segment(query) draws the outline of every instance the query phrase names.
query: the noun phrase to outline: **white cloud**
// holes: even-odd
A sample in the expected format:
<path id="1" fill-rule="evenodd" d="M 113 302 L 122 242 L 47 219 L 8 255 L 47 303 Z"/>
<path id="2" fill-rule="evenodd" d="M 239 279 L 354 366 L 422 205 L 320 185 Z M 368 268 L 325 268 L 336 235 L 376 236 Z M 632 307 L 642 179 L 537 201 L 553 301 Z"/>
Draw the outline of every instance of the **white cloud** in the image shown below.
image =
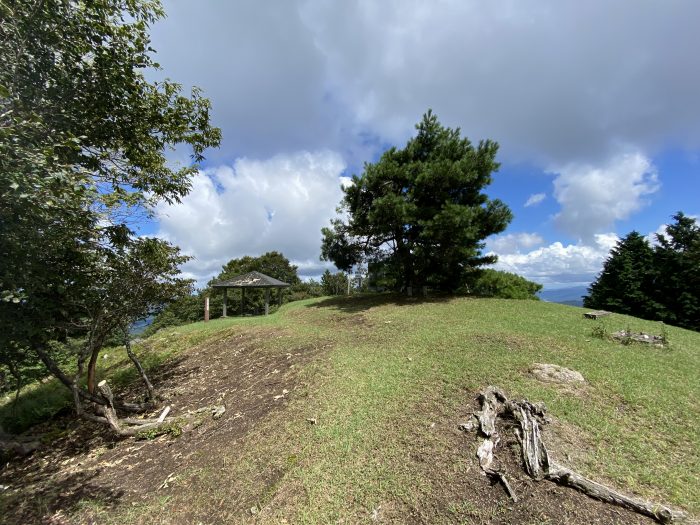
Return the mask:
<path id="1" fill-rule="evenodd" d="M 590 243 L 596 233 L 607 230 L 618 220 L 625 219 L 643 207 L 647 202 L 645 197 L 657 191 L 660 187 L 655 167 L 651 164 L 650 160 L 640 153 L 619 155 L 600 167 L 581 164 L 571 164 L 556 170 L 557 176 L 554 181 L 554 196 L 561 206 L 561 210 L 554 219 L 557 225 L 565 231 L 580 239 Z"/>
<path id="2" fill-rule="evenodd" d="M 501 235 L 494 237 L 487 242 L 487 249 L 499 254 L 508 254 L 517 253 L 522 249 L 531 249 L 544 243 L 544 239 L 537 233 L 528 233 L 517 233 Z"/>
<path id="3" fill-rule="evenodd" d="M 618 153 L 624 143 L 650 154 L 664 147 L 697 147 L 700 143 L 700 61 L 699 2 L 692 0 L 665 2 L 615 2 L 603 0 L 544 2 L 452 0 L 425 3 L 402 0 L 338 2 L 322 0 L 291 0 L 261 7 L 255 0 L 185 2 L 165 0 L 168 18 L 153 27 L 153 41 L 165 74 L 180 82 L 200 85 L 212 100 L 214 121 L 223 127 L 225 145 L 214 158 L 234 150 L 265 157 L 281 151 L 329 148 L 341 151 L 353 166 L 368 160 L 368 145 L 373 137 L 397 145 L 410 135 L 419 116 L 430 106 L 450 126 L 459 125 L 471 139 L 492 138 L 501 143 L 501 160 L 529 160 L 541 166 L 579 162 L 596 163 Z M 181 38 L 194 27 L 205 28 L 194 38 Z"/>
<path id="4" fill-rule="evenodd" d="M 610 251 L 615 245 L 618 239 L 615 233 L 595 234 L 593 243 L 589 245 L 579 244 L 563 245 L 560 241 L 525 253 L 498 253 L 499 259 L 494 268 L 522 275 L 527 278 L 545 285 L 570 284 L 586 282 L 591 282 L 600 270 Z"/>
<path id="5" fill-rule="evenodd" d="M 663 235 L 668 237 L 668 233 L 667 229 L 669 225 L 668 223 L 663 223 L 654 231 L 647 234 L 644 238 L 653 246 L 658 245 L 658 235 Z M 700 220 L 700 216 L 691 214 L 686 214 L 686 216 L 690 218 L 695 220 L 696 222 Z"/>
<path id="6" fill-rule="evenodd" d="M 222 166 L 201 172 L 194 178 L 192 190 L 179 205 L 160 204 L 155 211 L 160 224 L 159 236 L 179 245 L 184 252 L 197 258 L 184 266 L 185 273 L 201 282 L 220 271 L 220 267 L 230 259 L 248 255 L 256 256 L 271 250 L 278 250 L 300 267 L 300 273 L 310 275 L 320 273 L 328 266 L 318 261 L 321 237 L 320 229 L 328 224 L 342 196 L 340 175 L 345 166 L 340 156 L 332 152 L 325 151 L 316 153 L 302 152 L 289 155 L 279 155 L 267 160 L 237 159 L 232 166 Z"/>
<path id="7" fill-rule="evenodd" d="M 537 205 L 544 201 L 546 197 L 546 193 L 538 193 L 536 194 L 531 194 L 524 205 L 524 207 L 536 206 Z"/>

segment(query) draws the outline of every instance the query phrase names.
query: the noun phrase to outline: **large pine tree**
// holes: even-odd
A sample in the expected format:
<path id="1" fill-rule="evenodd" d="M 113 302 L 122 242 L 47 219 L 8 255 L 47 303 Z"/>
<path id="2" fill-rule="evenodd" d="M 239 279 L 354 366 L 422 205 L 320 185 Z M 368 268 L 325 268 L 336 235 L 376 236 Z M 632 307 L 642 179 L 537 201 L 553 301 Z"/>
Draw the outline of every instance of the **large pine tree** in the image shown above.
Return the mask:
<path id="1" fill-rule="evenodd" d="M 345 195 L 340 207 L 347 213 L 348 220 L 335 219 L 331 228 L 323 228 L 322 257 L 346 272 L 355 264 L 366 261 L 386 278 L 394 288 L 410 290 L 425 285 L 445 290 L 454 290 L 461 287 L 478 266 L 495 262 L 495 256 L 482 256 L 483 239 L 504 230 L 513 217 L 509 209 L 502 201 L 489 198 L 482 190 L 492 182 L 492 174 L 499 166 L 495 159 L 498 145 L 488 139 L 475 146 L 460 134 L 460 130 L 443 127 L 430 110 L 417 126 L 417 135 L 409 141 L 404 149 L 390 148 L 375 164 L 366 164 L 362 176 L 353 176 L 352 184 L 344 188 Z"/>

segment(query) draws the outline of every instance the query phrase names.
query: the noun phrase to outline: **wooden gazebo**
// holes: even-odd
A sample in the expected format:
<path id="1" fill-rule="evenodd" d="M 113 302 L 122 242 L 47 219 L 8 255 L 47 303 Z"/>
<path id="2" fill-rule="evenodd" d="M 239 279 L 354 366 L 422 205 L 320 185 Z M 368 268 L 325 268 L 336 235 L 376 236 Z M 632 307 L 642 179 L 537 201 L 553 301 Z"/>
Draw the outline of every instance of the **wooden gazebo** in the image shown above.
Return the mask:
<path id="1" fill-rule="evenodd" d="M 246 273 L 227 280 L 217 282 L 212 285 L 213 288 L 223 288 L 223 317 L 227 317 L 227 290 L 230 288 L 241 288 L 241 315 L 244 311 L 245 293 L 246 288 L 261 288 L 265 289 L 265 315 L 269 315 L 270 290 L 274 288 L 278 289 L 278 302 L 281 306 L 282 298 L 282 289 L 291 285 L 266 275 L 259 272 L 254 271 Z"/>

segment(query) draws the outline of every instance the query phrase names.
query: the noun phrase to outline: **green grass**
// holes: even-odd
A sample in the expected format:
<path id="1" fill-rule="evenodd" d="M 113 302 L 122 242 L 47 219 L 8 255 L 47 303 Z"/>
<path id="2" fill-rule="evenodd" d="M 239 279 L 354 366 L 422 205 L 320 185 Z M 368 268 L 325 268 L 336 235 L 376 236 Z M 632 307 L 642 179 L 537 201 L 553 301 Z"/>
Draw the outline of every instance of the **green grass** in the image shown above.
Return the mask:
<path id="1" fill-rule="evenodd" d="M 105 523 L 176 523 L 179 509 L 186 508 L 189 518 L 214 514 L 233 519 L 222 502 L 253 498 L 260 522 L 321 523 L 367 521 L 370 512 L 380 505 L 411 509 L 440 489 L 412 457 L 423 450 L 449 460 L 446 480 L 463 475 L 471 457 L 449 457 L 448 443 L 439 435 L 420 430 L 465 413 L 474 393 L 489 384 L 498 385 L 511 396 L 546 402 L 550 414 L 575 435 L 582 450 L 572 450 L 572 467 L 591 477 L 654 500 L 669 503 L 700 515 L 700 494 L 696 478 L 700 468 L 700 334 L 666 326 L 669 348 L 648 348 L 634 343 L 626 346 L 593 335 L 595 322 L 582 318 L 582 309 L 543 302 L 482 299 L 407 301 L 381 296 L 333 300 L 309 300 L 284 306 L 276 315 L 265 318 L 227 319 L 178 327 L 160 332 L 145 343 L 152 351 L 151 367 L 196 345 L 205 345 L 231 331 L 275 327 L 282 329 L 286 337 L 265 342 L 271 349 L 289 345 L 324 344 L 332 347 L 302 369 L 302 385 L 282 416 L 263 421 L 248 434 L 245 443 L 221 451 L 222 469 L 194 468 L 170 500 L 152 499 L 134 508 L 107 509 L 91 503 L 90 508 Z M 536 362 L 554 363 L 580 371 L 588 381 L 585 392 L 578 395 L 538 382 L 526 372 Z M 662 325 L 616 314 L 604 320 L 607 333 L 624 328 L 661 334 Z M 463 500 L 451 506 L 456 513 L 477 512 Z M 277 473 L 274 483 L 262 479 L 269 471 Z M 317 418 L 318 425 L 308 425 L 307 417 Z"/>

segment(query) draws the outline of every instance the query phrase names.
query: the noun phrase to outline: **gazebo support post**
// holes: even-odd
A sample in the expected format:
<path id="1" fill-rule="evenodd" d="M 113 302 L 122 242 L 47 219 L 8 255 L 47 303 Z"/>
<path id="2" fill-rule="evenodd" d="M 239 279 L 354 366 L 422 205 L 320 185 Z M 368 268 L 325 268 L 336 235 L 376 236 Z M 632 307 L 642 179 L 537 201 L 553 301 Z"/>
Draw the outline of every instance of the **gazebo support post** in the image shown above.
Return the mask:
<path id="1" fill-rule="evenodd" d="M 241 316 L 244 316 L 244 312 L 245 294 L 245 288 L 242 287 L 241 290 Z"/>
<path id="2" fill-rule="evenodd" d="M 278 288 L 278 306 L 281 307 L 282 305 L 282 288 Z"/>
<path id="3" fill-rule="evenodd" d="M 266 287 L 265 292 L 265 315 L 267 316 L 269 313 L 270 290 L 271 289 L 267 288 Z"/>
<path id="4" fill-rule="evenodd" d="M 227 317 L 227 289 L 228 288 L 224 287 L 223 292 L 223 306 L 222 317 Z"/>

